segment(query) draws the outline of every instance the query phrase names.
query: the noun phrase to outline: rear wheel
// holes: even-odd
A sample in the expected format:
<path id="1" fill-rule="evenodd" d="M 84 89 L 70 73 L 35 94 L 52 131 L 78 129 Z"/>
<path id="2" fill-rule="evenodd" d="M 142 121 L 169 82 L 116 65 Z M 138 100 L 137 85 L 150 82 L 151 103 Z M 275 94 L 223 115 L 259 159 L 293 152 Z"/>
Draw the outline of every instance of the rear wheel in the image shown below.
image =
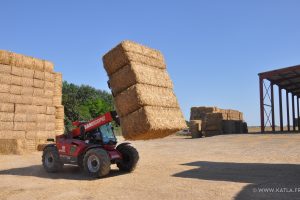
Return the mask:
<path id="1" fill-rule="evenodd" d="M 98 148 L 94 148 L 96 149 L 91 149 L 84 155 L 83 162 L 84 171 L 93 177 L 102 177 L 107 175 L 110 171 L 110 167 L 111 163 L 110 164 L 110 159 L 107 153 L 104 149 Z"/>
<path id="2" fill-rule="evenodd" d="M 43 150 L 42 161 L 44 167 L 47 172 L 57 172 L 62 169 L 63 165 L 63 163 L 61 162 L 57 148 L 54 146 L 49 146 L 51 147 L 47 147 Z"/>
<path id="3" fill-rule="evenodd" d="M 117 163 L 117 166 L 121 171 L 132 172 L 135 168 L 139 159 L 139 155 L 137 151 L 134 147 L 127 145 L 120 145 L 122 146 L 118 146 L 117 149 L 121 154 L 122 156 L 122 160 Z"/>

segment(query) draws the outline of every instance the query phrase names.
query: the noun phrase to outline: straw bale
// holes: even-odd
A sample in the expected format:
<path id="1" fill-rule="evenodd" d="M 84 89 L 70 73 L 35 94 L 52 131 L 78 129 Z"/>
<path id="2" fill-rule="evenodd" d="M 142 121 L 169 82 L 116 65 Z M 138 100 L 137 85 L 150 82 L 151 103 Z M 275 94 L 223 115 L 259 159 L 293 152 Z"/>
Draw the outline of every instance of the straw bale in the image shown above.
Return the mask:
<path id="1" fill-rule="evenodd" d="M 62 103 L 62 96 L 54 96 L 53 99 L 53 105 L 56 106 L 60 106 Z"/>
<path id="2" fill-rule="evenodd" d="M 4 50 L 0 50 L 0 63 L 2 64 L 9 65 L 11 64 L 12 54 L 13 53 Z"/>
<path id="3" fill-rule="evenodd" d="M 22 154 L 24 150 L 25 146 L 24 144 L 24 140 L 20 139 L 0 139 L 0 154 Z"/>
<path id="4" fill-rule="evenodd" d="M 47 97 L 53 98 L 54 94 L 53 90 L 45 89 L 44 92 L 44 96 Z"/>
<path id="5" fill-rule="evenodd" d="M 64 128 L 64 121 L 61 119 L 56 119 L 55 126 L 55 130 L 63 130 Z"/>
<path id="6" fill-rule="evenodd" d="M 163 56 L 162 55 L 159 51 L 128 41 L 123 41 L 118 45 L 103 56 L 103 60 L 104 66 L 109 76 L 110 75 L 111 75 L 117 71 L 122 67 L 133 62 L 137 62 L 142 63 L 153 66 L 159 68 L 165 69 L 166 67 Z M 146 50 L 141 50 L 143 49 L 148 49 Z"/>
<path id="7" fill-rule="evenodd" d="M 36 124 L 35 122 L 26 122 L 26 131 L 32 131 L 36 130 L 37 125 Z"/>
<path id="8" fill-rule="evenodd" d="M 25 139 L 36 139 L 37 137 L 37 131 L 36 130 L 32 130 L 30 131 L 26 131 L 25 137 L 27 138 Z"/>
<path id="9" fill-rule="evenodd" d="M 32 87 L 22 87 L 21 94 L 24 95 L 33 95 L 33 92 L 34 88 Z"/>
<path id="10" fill-rule="evenodd" d="M 54 64 L 52 62 L 44 60 L 44 71 L 47 72 L 53 72 L 54 68 Z"/>
<path id="11" fill-rule="evenodd" d="M 11 74 L 17 76 L 22 77 L 23 75 L 24 69 L 20 67 L 12 66 L 12 69 Z"/>
<path id="12" fill-rule="evenodd" d="M 56 106 L 56 110 L 55 115 L 56 119 L 64 119 L 64 106 Z"/>
<path id="13" fill-rule="evenodd" d="M 47 110 L 47 106 L 43 105 L 39 105 L 41 106 L 35 106 L 36 113 L 39 114 L 46 114 Z"/>
<path id="14" fill-rule="evenodd" d="M 206 121 L 205 124 L 205 131 L 211 130 L 210 131 L 218 130 L 222 130 L 222 120 L 218 119 L 213 120 L 215 121 L 210 120 L 212 121 Z"/>
<path id="15" fill-rule="evenodd" d="M 110 80 L 109 81 L 113 94 L 117 95 L 119 93 L 131 86 L 138 83 L 145 84 L 162 87 L 169 88 L 173 88 L 173 84 L 166 70 L 164 70 L 145 65 L 137 63 L 133 63 L 130 65 L 128 65 L 124 67 L 114 74 L 110 76 Z"/>
<path id="16" fill-rule="evenodd" d="M 45 81 L 40 80 L 36 79 L 33 79 L 33 86 L 37 88 L 44 88 L 45 84 Z"/>
<path id="17" fill-rule="evenodd" d="M 46 119 L 46 114 L 37 114 L 37 121 L 40 122 L 45 123 Z"/>
<path id="18" fill-rule="evenodd" d="M 10 88 L 10 93 L 13 94 L 17 94 L 21 95 L 22 87 L 20 86 L 15 85 L 11 85 Z"/>
<path id="19" fill-rule="evenodd" d="M 46 123 L 41 121 L 42 122 L 38 122 L 36 125 L 37 130 L 44 131 L 42 130 L 46 130 Z"/>
<path id="20" fill-rule="evenodd" d="M 12 114 L 15 110 L 15 105 L 11 103 L 0 103 L 0 112 L 12 112 Z M 1 94 L 0 94 L 1 97 L 3 95 Z"/>
<path id="21" fill-rule="evenodd" d="M 54 115 L 56 112 L 56 108 L 52 106 L 47 106 L 46 110 L 46 114 L 49 115 Z"/>
<path id="22" fill-rule="evenodd" d="M 12 75 L 8 74 L 4 74 L 0 73 L 0 84 L 6 84 L 10 85 L 11 83 L 11 81 Z"/>
<path id="23" fill-rule="evenodd" d="M 12 122 L 4 122 L 0 121 L 0 130 L 13 130 L 14 128 L 14 123 Z"/>
<path id="24" fill-rule="evenodd" d="M 64 134 L 64 129 L 60 129 L 58 130 L 59 129 L 55 130 L 55 135 L 60 135 Z"/>
<path id="25" fill-rule="evenodd" d="M 205 119 L 206 115 L 209 113 L 215 113 L 220 112 L 220 109 L 216 107 L 206 107 L 202 106 L 200 107 L 192 107 L 190 113 L 190 120 L 201 120 Z"/>
<path id="26" fill-rule="evenodd" d="M 13 125 L 14 128 L 13 129 L 17 131 L 26 131 L 27 123 L 28 122 L 14 122 Z"/>
<path id="27" fill-rule="evenodd" d="M 10 91 L 10 85 L 4 84 L 0 84 L 0 93 L 9 93 Z"/>
<path id="28" fill-rule="evenodd" d="M 48 106 L 53 106 L 53 99 L 51 98 L 44 98 L 45 105 Z"/>
<path id="29" fill-rule="evenodd" d="M 11 94 L 7 93 L 0 93 L 0 101 L 1 105 L 3 103 L 11 103 Z"/>
<path id="30" fill-rule="evenodd" d="M 9 102 L 11 103 L 22 104 L 23 102 L 22 96 L 17 94 L 11 94 L 7 95 L 9 96 Z"/>
<path id="31" fill-rule="evenodd" d="M 37 150 L 37 146 L 36 141 L 35 139 L 26 139 L 25 142 L 25 146 L 26 150 L 33 151 Z"/>
<path id="32" fill-rule="evenodd" d="M 33 63 L 33 69 L 35 70 L 44 71 L 44 61 L 39 59 L 34 58 Z"/>
<path id="33" fill-rule="evenodd" d="M 21 82 L 22 86 L 27 87 L 32 87 L 33 86 L 33 82 L 34 80 L 32 78 L 22 77 Z"/>
<path id="34" fill-rule="evenodd" d="M 209 120 L 219 119 L 223 120 L 227 120 L 227 114 L 219 113 L 207 113 L 206 118 L 209 122 Z"/>
<path id="35" fill-rule="evenodd" d="M 11 65 L 18 67 L 22 67 L 25 57 L 26 56 L 20 55 L 22 54 L 12 53 L 11 61 Z"/>
<path id="36" fill-rule="evenodd" d="M 24 104 L 30 104 L 28 105 L 32 104 L 33 100 L 33 97 L 29 95 L 21 95 L 21 103 Z"/>
<path id="37" fill-rule="evenodd" d="M 33 99 L 33 103 L 31 104 L 38 105 L 51 106 L 52 104 L 52 99 L 45 98 L 41 97 L 34 96 Z"/>
<path id="38" fill-rule="evenodd" d="M 12 122 L 14 118 L 14 113 L 4 112 L 0 112 L 0 121 L 5 122 Z"/>
<path id="39" fill-rule="evenodd" d="M 27 120 L 27 115 L 24 113 L 15 113 L 14 116 L 14 120 L 12 121 L 17 122 L 26 122 Z"/>
<path id="40" fill-rule="evenodd" d="M 58 86 L 54 87 L 53 95 L 54 94 L 56 96 L 61 96 L 62 94 L 62 87 L 61 86 Z"/>
<path id="41" fill-rule="evenodd" d="M 49 90 L 54 89 L 54 82 L 46 81 L 45 80 L 45 84 L 43 85 L 45 85 L 45 89 L 51 89 Z"/>
<path id="42" fill-rule="evenodd" d="M 20 104 L 16 104 L 15 107 L 15 113 L 24 113 L 33 114 L 37 112 L 37 107 L 33 105 L 26 105 Z"/>
<path id="43" fill-rule="evenodd" d="M 202 132 L 201 134 L 202 129 L 201 131 L 202 120 L 191 120 L 189 125 L 189 129 L 191 133 L 193 139 L 194 138 L 198 138 L 202 137 Z"/>
<path id="44" fill-rule="evenodd" d="M 5 130 L 0 130 L 0 138 L 3 139 L 25 139 L 25 131 L 21 131 Z"/>
<path id="45" fill-rule="evenodd" d="M 39 88 L 34 88 L 33 92 L 33 96 L 39 97 L 43 97 L 44 95 L 44 90 Z"/>
<path id="46" fill-rule="evenodd" d="M 34 114 L 26 114 L 26 121 L 29 122 L 36 122 L 37 120 L 37 114 L 33 113 Z"/>
<path id="47" fill-rule="evenodd" d="M 50 122 L 46 123 L 46 131 L 55 131 L 56 125 L 54 122 Z"/>
<path id="48" fill-rule="evenodd" d="M 11 74 L 11 66 L 9 65 L 5 65 L 0 63 L 0 73 L 3 74 Z"/>
<path id="49" fill-rule="evenodd" d="M 22 84 L 22 77 L 17 76 L 13 75 L 11 77 L 11 84 L 13 85 L 17 85 L 21 86 Z"/>
<path id="50" fill-rule="evenodd" d="M 39 71 L 35 70 L 34 73 L 34 79 L 45 80 L 45 72 L 41 71 Z"/>
<path id="51" fill-rule="evenodd" d="M 25 68 L 22 70 L 24 70 L 23 73 L 23 77 L 25 77 L 33 79 L 34 75 L 34 70 Z"/>
<path id="52" fill-rule="evenodd" d="M 46 115 L 46 121 L 47 123 L 54 122 L 55 124 L 55 115 Z"/>
<path id="53" fill-rule="evenodd" d="M 123 136 L 127 139 L 138 140 L 159 138 L 167 136 L 185 128 L 186 128 L 186 124 L 182 114 L 181 110 L 177 108 L 167 108 L 146 106 L 130 114 L 125 117 L 121 118 L 121 122 L 122 132 Z"/>
<path id="54" fill-rule="evenodd" d="M 46 70 L 45 75 L 45 80 L 47 81 L 54 82 L 55 80 L 54 73 L 50 72 L 47 72 Z"/>
<path id="55" fill-rule="evenodd" d="M 62 84 L 62 73 L 55 72 L 54 74 L 55 86 L 61 86 Z"/>
<path id="56" fill-rule="evenodd" d="M 243 120 L 242 121 L 244 120 L 243 113 L 241 112 L 239 112 L 239 120 Z"/>
<path id="57" fill-rule="evenodd" d="M 125 116 L 130 113 L 135 111 L 144 106 L 156 106 L 172 108 L 177 108 L 179 107 L 176 96 L 175 95 L 172 89 L 153 86 L 149 85 L 137 84 L 133 86 L 124 91 L 119 94 L 114 98 L 117 111 L 118 115 L 121 117 Z"/>
<path id="58" fill-rule="evenodd" d="M 24 56 L 23 59 L 23 67 L 29 69 L 34 70 L 34 58 L 29 56 Z M 31 78 L 33 78 L 32 76 Z"/>

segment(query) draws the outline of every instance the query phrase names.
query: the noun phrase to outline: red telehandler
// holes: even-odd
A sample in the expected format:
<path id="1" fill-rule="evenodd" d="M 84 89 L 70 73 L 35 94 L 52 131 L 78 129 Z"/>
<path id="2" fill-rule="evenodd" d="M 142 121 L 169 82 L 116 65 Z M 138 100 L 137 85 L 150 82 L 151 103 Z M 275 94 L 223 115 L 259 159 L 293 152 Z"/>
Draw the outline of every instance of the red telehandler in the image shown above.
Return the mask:
<path id="1" fill-rule="evenodd" d="M 117 142 L 111 122 L 115 121 L 119 126 L 119 119 L 116 112 L 112 111 L 113 112 L 108 112 L 88 122 L 83 122 L 79 121 L 73 122 L 73 125 L 77 127 L 67 134 L 60 135 L 56 136 L 56 139 L 47 139 L 55 143 L 45 145 L 43 150 L 42 161 L 44 167 L 47 172 L 57 172 L 62 168 L 64 164 L 78 165 L 82 169 L 88 174 L 93 177 L 102 177 L 110 173 L 110 164 L 116 164 L 118 168 L 122 171 L 130 172 L 134 170 L 139 159 L 139 155 L 136 149 L 129 144 L 131 143 L 123 143 L 116 146 Z"/>

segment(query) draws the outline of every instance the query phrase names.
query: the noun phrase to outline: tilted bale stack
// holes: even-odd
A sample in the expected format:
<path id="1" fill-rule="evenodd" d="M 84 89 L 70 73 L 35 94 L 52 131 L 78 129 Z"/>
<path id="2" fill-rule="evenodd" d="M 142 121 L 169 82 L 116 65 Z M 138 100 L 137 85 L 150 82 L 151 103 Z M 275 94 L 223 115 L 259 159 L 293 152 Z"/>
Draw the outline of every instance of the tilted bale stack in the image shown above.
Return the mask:
<path id="1" fill-rule="evenodd" d="M 191 109 L 190 120 L 202 120 L 202 134 L 206 137 L 216 135 L 232 133 L 246 133 L 247 131 L 247 125 L 244 121 L 243 117 L 243 113 L 240 112 L 236 110 L 226 109 L 222 109 L 215 107 L 192 107 Z"/>
<path id="2" fill-rule="evenodd" d="M 21 152 L 21 150 L 35 150 L 38 144 L 46 141 L 46 139 L 55 135 L 56 119 L 55 115 L 56 111 L 55 106 L 61 106 L 61 103 L 54 106 L 54 95 L 56 88 L 54 84 L 55 82 L 55 72 L 53 72 L 54 65 L 51 62 L 22 55 L 6 51 L 0 50 L 0 148 L 0 153 L 12 153 Z"/>
<path id="3" fill-rule="evenodd" d="M 173 84 L 166 70 L 166 66 L 163 55 L 158 51 L 138 44 L 130 41 L 124 41 L 103 56 L 103 63 L 109 77 L 109 83 L 114 97 L 114 101 L 117 112 L 121 120 L 122 135 L 127 139 L 135 140 L 142 139 L 153 139 L 167 136 L 185 128 L 186 124 L 181 111 L 176 97 L 173 90 Z"/>

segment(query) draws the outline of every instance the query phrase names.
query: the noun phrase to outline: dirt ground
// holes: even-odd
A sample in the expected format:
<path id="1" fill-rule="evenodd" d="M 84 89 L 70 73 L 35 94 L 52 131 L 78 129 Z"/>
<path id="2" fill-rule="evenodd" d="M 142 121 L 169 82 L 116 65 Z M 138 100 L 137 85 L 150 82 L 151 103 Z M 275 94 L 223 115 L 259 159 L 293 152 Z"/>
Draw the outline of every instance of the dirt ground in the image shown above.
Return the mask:
<path id="1" fill-rule="evenodd" d="M 24 155 L 0 155 L 0 200 L 40 200 L 49 199 L 54 200 L 81 199 L 85 200 L 96 199 L 140 199 L 144 200 L 149 199 L 214 199 L 290 199 L 300 199 L 300 134 L 280 135 L 257 135 L 245 134 L 243 135 L 226 135 L 207 138 L 193 139 L 177 136 L 173 136 L 163 139 L 148 141 L 136 141 L 131 143 L 138 149 L 140 156 L 140 162 L 135 172 L 129 174 L 119 173 L 115 166 L 113 166 L 110 176 L 102 179 L 88 179 L 76 166 L 66 166 L 62 173 L 52 174 L 46 173 L 41 165 L 41 151 Z M 260 191 L 265 188 L 278 189 L 274 192 Z"/>

